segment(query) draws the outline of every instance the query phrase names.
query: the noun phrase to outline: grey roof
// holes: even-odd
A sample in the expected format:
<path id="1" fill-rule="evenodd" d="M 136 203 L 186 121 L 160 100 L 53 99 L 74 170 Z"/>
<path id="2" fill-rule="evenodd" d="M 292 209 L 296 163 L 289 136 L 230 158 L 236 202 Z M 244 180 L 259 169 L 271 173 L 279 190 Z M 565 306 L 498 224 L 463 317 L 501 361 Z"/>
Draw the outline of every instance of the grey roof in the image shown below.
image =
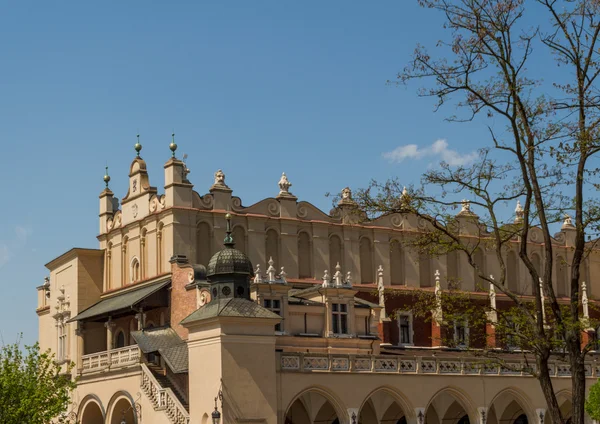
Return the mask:
<path id="1" fill-rule="evenodd" d="M 115 312 L 126 310 L 130 308 L 158 291 L 172 282 L 169 280 L 147 285 L 137 289 L 118 294 L 108 298 L 103 299 L 86 309 L 70 320 L 71 321 L 79 321 Z"/>
<path id="2" fill-rule="evenodd" d="M 228 246 L 213 255 L 208 264 L 206 272 L 206 276 L 209 278 L 218 274 L 240 274 L 254 276 L 253 267 L 248 257 L 243 252 Z"/>
<path id="3" fill-rule="evenodd" d="M 141 350 L 145 353 L 157 352 L 162 348 L 169 348 L 184 342 L 172 328 L 168 327 L 160 327 L 131 332 L 131 335 L 137 343 Z"/>
<path id="4" fill-rule="evenodd" d="M 281 319 L 280 316 L 252 301 L 241 298 L 227 298 L 225 299 L 217 299 L 205 305 L 197 310 L 181 321 L 182 324 L 212 318 L 219 316 L 224 317 L 268 318 L 269 319 Z"/>
<path id="5" fill-rule="evenodd" d="M 160 348 L 159 352 L 164 359 L 167 364 L 174 373 L 183 373 L 188 371 L 188 348 L 187 343 L 184 342 L 177 345 L 171 347 L 165 348 Z"/>

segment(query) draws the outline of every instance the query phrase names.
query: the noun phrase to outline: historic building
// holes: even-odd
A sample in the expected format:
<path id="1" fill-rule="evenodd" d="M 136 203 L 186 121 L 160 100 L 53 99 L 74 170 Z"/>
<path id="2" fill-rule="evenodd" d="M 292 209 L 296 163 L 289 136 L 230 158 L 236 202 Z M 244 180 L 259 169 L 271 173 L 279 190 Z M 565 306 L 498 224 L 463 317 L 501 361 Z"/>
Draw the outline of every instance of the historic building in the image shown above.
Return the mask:
<path id="1" fill-rule="evenodd" d="M 275 196 L 246 207 L 227 185 L 223 171 L 218 170 L 207 195 L 194 190 L 185 163 L 176 158 L 176 143 L 170 145 L 172 156 L 164 165 L 164 188 L 152 187 L 139 142 L 129 170 L 129 189 L 119 203 L 109 188 L 110 176 L 105 175 L 106 188 L 100 193 L 98 249 L 73 248 L 48 263 L 49 277 L 38 289 L 39 342 L 43 349 L 52 348 L 59 363 L 74 362 L 79 381 L 68 417 L 82 424 L 186 423 L 207 424 L 220 415 L 220 423 L 377 424 L 544 424 L 546 405 L 537 381 L 522 371 L 523 356 L 506 350 L 506 367 L 478 361 L 467 348 L 478 347 L 476 334 L 488 334 L 489 328 L 469 328 L 468 322 L 453 323 L 456 349 L 440 346 L 438 324 L 414 318 L 407 305 L 410 289 L 444 290 L 452 279 L 479 302 L 504 302 L 503 298 L 481 288 L 472 267 L 460 256 L 422 257 L 403 247 L 402 240 L 423 228 L 424 223 L 409 214 L 392 214 L 370 221 L 358 214 L 350 189 L 344 189 L 338 205 L 328 214 L 291 194 L 289 178 L 283 173 Z M 575 231 L 568 219 L 555 238 L 557 294 L 566 295 L 567 270 L 562 259 L 568 259 Z M 514 250 L 506 249 L 510 286 L 525 296 L 530 292 L 526 270 L 520 266 Z M 568 363 L 553 362 L 554 384 L 566 417 L 570 412 Z M 583 266 L 588 298 L 593 299 L 600 283 L 589 277 L 599 275 L 600 261 L 594 251 Z M 492 253 L 483 249 L 475 255 L 479 266 L 491 275 L 499 270 Z M 528 242 L 540 252 L 533 262 L 542 263 L 541 237 L 534 228 Z M 457 217 L 467 223 L 478 220 L 466 202 Z M 600 370 L 592 354 L 586 371 L 593 382 Z M 515 219 L 522 217 L 518 206 Z"/>

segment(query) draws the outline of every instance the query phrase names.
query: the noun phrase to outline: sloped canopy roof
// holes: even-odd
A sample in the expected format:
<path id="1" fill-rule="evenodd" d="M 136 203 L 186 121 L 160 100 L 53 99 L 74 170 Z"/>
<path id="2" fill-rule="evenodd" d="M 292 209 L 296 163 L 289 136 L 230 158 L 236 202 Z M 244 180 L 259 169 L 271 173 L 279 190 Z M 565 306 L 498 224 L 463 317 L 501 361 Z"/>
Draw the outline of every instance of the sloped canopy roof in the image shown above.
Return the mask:
<path id="1" fill-rule="evenodd" d="M 218 316 L 225 317 L 265 318 L 281 320 L 280 316 L 252 301 L 241 298 L 227 298 L 213 301 L 205 305 L 194 312 L 180 322 L 184 324 L 206 319 L 214 318 Z"/>
<path id="2" fill-rule="evenodd" d="M 110 315 L 114 316 L 120 313 L 128 312 L 132 307 L 137 305 L 171 283 L 171 280 L 151 284 L 107 298 L 101 300 L 83 311 L 69 321 L 92 321 L 96 319 L 104 318 Z M 152 306 L 164 306 L 158 304 L 160 303 L 157 299 L 157 304 Z"/>
<path id="3" fill-rule="evenodd" d="M 188 348 L 187 343 L 184 342 L 177 345 L 167 348 L 160 348 L 159 352 L 167 364 L 174 373 L 181 373 L 188 372 L 188 365 L 189 361 L 188 352 Z"/>
<path id="4" fill-rule="evenodd" d="M 183 341 L 175 331 L 168 326 L 163 327 L 153 328 L 138 331 L 131 332 L 131 335 L 137 343 L 143 353 L 150 353 L 159 351 L 162 348 L 168 348 L 183 343 Z"/>

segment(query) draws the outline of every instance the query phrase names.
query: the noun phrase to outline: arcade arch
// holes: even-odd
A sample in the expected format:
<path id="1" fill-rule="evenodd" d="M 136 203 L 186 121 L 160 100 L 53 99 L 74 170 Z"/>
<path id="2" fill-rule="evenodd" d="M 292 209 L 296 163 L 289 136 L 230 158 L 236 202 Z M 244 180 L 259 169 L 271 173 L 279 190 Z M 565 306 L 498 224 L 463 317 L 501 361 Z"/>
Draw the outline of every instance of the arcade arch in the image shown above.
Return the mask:
<path id="1" fill-rule="evenodd" d="M 107 415 L 108 419 L 106 421 L 107 424 L 119 424 L 123 421 L 134 424 L 138 424 L 135 405 L 133 399 L 129 393 L 120 391 L 114 394 L 109 403 L 109 407 L 107 409 Z"/>
<path id="2" fill-rule="evenodd" d="M 358 416 L 358 424 L 365 424 L 373 423 L 386 424 L 407 424 L 408 418 L 412 417 L 412 411 L 415 411 L 404 398 L 393 390 L 388 388 L 382 387 L 369 394 L 361 406 Z"/>
<path id="3" fill-rule="evenodd" d="M 535 416 L 526 395 L 516 388 L 508 388 L 496 395 L 492 401 L 488 410 L 487 419 L 487 424 L 527 424 L 535 421 L 529 418 Z"/>
<path id="4" fill-rule="evenodd" d="M 90 395 L 82 401 L 78 416 L 82 424 L 104 424 L 105 419 L 105 415 L 104 410 L 100 401 L 96 396 Z"/>
<path id="5" fill-rule="evenodd" d="M 295 398 L 287 409 L 285 416 L 285 424 L 338 424 L 342 423 L 345 409 L 326 391 L 322 389 L 314 387 L 304 391 Z"/>
<path id="6" fill-rule="evenodd" d="M 455 388 L 450 387 L 441 390 L 433 396 L 425 411 L 425 424 L 465 424 L 476 423 L 476 411 L 468 397 L 461 391 Z"/>

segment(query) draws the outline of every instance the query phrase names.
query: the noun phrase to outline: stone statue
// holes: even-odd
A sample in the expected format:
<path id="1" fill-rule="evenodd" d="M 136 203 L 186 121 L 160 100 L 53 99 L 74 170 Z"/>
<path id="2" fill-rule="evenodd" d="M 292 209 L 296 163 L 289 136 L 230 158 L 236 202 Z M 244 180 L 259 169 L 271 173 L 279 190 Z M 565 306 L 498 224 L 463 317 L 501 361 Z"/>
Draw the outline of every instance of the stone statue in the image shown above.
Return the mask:
<path id="1" fill-rule="evenodd" d="M 461 213 L 471 213 L 470 201 L 463 199 L 461 203 L 462 205 Z"/>
<path id="2" fill-rule="evenodd" d="M 254 283 L 262 283 L 262 277 L 261 273 L 260 264 L 257 264 L 256 267 L 255 274 Z"/>
<path id="3" fill-rule="evenodd" d="M 283 284 L 287 284 L 287 278 L 286 280 L 287 274 L 285 271 L 283 265 L 281 268 L 280 275 L 280 279 Z"/>
<path id="4" fill-rule="evenodd" d="M 519 200 L 517 200 L 517 204 L 515 210 L 515 223 L 519 223 L 523 222 L 524 216 L 524 212 Z"/>
<path id="5" fill-rule="evenodd" d="M 272 257 L 271 256 L 268 262 L 269 266 L 267 270 L 268 279 L 269 283 L 271 283 L 276 280 L 275 279 L 276 270 L 274 266 L 274 262 Z"/>
<path id="6" fill-rule="evenodd" d="M 280 195 L 287 195 L 291 194 L 289 191 L 289 189 L 292 185 L 290 181 L 288 179 L 285 173 L 286 172 L 283 172 L 281 178 L 278 183 L 280 190 Z"/>
<path id="7" fill-rule="evenodd" d="M 214 175 L 214 185 L 225 185 L 225 175 L 221 169 L 220 169 L 216 171 Z"/>
<path id="8" fill-rule="evenodd" d="M 341 193 L 342 197 L 342 200 L 352 200 L 352 193 L 350 188 L 348 187 L 347 187 L 343 189 Z"/>
<path id="9" fill-rule="evenodd" d="M 569 215 L 565 213 L 564 217 L 564 221 L 562 227 L 562 228 L 569 227 L 574 227 L 572 220 L 572 219 Z"/>
<path id="10" fill-rule="evenodd" d="M 323 280 L 322 287 L 329 287 L 330 279 L 329 273 L 328 270 L 325 270 L 324 273 L 322 280 Z"/>
<path id="11" fill-rule="evenodd" d="M 343 284 L 343 275 L 341 271 L 341 267 L 339 263 L 340 262 L 338 262 L 335 269 L 336 269 L 336 271 L 333 277 L 335 281 L 335 286 L 337 287 L 341 287 Z"/>

